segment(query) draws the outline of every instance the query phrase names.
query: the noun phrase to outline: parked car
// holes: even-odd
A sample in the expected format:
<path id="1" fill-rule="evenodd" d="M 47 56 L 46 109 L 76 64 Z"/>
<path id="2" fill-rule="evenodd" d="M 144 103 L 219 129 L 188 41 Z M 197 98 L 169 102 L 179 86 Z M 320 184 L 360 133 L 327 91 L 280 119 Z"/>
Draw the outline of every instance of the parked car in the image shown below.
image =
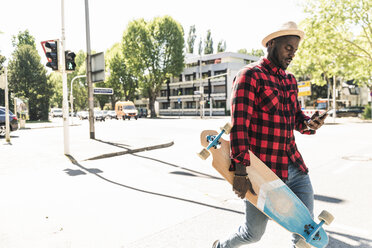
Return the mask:
<path id="1" fill-rule="evenodd" d="M 5 125 L 5 107 L 0 107 L 0 136 L 4 136 L 6 132 Z M 18 129 L 18 120 L 16 116 L 10 111 L 9 112 L 9 117 L 10 131 L 14 131 Z"/>
<path id="2" fill-rule="evenodd" d="M 107 114 L 107 118 L 112 119 L 117 119 L 117 116 L 115 111 L 113 110 L 109 110 Z"/>
<path id="3" fill-rule="evenodd" d="M 108 110 L 103 110 L 102 112 L 103 118 L 107 119 L 108 117 Z"/>
<path id="4" fill-rule="evenodd" d="M 94 110 L 94 117 L 96 121 L 105 121 L 105 119 L 103 115 L 103 112 L 101 111 L 96 110 L 95 112 Z"/>
<path id="5" fill-rule="evenodd" d="M 62 109 L 58 108 L 55 108 L 51 109 L 51 111 L 49 115 L 53 118 L 56 117 L 63 117 L 63 113 Z"/>
<path id="6" fill-rule="evenodd" d="M 80 120 L 87 119 L 89 118 L 89 115 L 88 111 L 80 111 L 77 113 L 77 117 L 78 116 Z"/>
<path id="7" fill-rule="evenodd" d="M 336 115 L 339 117 L 358 117 L 360 115 L 364 112 L 364 107 L 360 107 L 356 106 L 354 107 L 350 107 L 342 108 L 336 111 Z"/>

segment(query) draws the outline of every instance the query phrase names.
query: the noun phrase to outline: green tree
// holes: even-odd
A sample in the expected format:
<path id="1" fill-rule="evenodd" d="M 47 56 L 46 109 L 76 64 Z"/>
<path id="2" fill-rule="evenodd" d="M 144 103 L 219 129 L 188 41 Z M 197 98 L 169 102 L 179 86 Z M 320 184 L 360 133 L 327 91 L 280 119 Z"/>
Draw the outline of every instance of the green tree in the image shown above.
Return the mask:
<path id="1" fill-rule="evenodd" d="M 237 52 L 239 53 L 246 54 L 258 57 L 263 57 L 265 54 L 263 50 L 261 49 L 251 49 L 251 50 L 249 53 L 247 49 L 243 48 L 244 49 L 239 49 Z"/>
<path id="2" fill-rule="evenodd" d="M 114 109 L 116 102 L 120 100 L 129 100 L 133 101 L 136 97 L 138 86 L 138 81 L 133 72 L 130 71 L 130 67 L 126 64 L 126 60 L 124 59 L 120 44 L 116 43 L 112 48 L 107 51 L 106 56 L 106 61 L 108 61 L 108 65 L 107 65 L 110 75 L 105 82 L 107 87 L 113 88 L 114 94 L 110 96 L 111 104 L 111 108 Z"/>
<path id="3" fill-rule="evenodd" d="M 194 45 L 196 38 L 196 30 L 195 25 L 191 25 L 193 26 L 190 26 L 190 28 L 187 41 L 187 52 L 193 54 L 194 52 Z"/>
<path id="4" fill-rule="evenodd" d="M 56 72 L 52 72 L 49 76 L 50 77 L 48 79 L 49 83 L 53 89 L 53 94 L 50 100 L 50 107 L 54 108 L 52 107 L 62 108 L 63 95 L 62 84 L 62 77 L 60 73 Z"/>
<path id="5" fill-rule="evenodd" d="M 29 45 L 36 49 L 36 46 L 35 39 L 29 32 L 27 28 L 24 32 L 20 31 L 17 36 L 12 36 L 12 43 L 13 47 L 19 47 L 23 45 Z"/>
<path id="6" fill-rule="evenodd" d="M 353 79 L 359 84 L 365 84 L 371 82 L 372 76 L 372 38 L 371 1 L 365 0 L 319 0 L 313 1 L 307 0 L 304 6 L 304 11 L 310 16 L 303 21 L 300 25 L 306 34 L 304 41 L 300 44 L 300 48 L 296 55 L 293 65 L 291 69 L 297 77 L 311 78 L 313 83 L 323 85 L 330 81 L 328 79 L 334 76 L 341 77 L 345 80 L 349 80 Z"/>
<path id="7" fill-rule="evenodd" d="M 46 75 L 46 70 L 40 62 L 40 57 L 35 47 L 27 44 L 22 44 L 20 41 L 16 44 L 20 44 L 12 54 L 12 58 L 9 63 L 9 89 L 18 97 L 27 98 L 29 103 L 29 115 L 31 120 L 47 120 L 48 118 L 50 99 L 53 94 L 53 89 L 51 84 Z"/>
<path id="8" fill-rule="evenodd" d="M 213 40 L 211 36 L 211 30 L 207 30 L 207 33 L 204 44 L 205 44 L 204 50 L 204 54 L 213 54 L 214 50 L 213 49 Z"/>
<path id="9" fill-rule="evenodd" d="M 200 38 L 198 46 L 198 53 L 200 56 L 203 52 L 203 45 L 202 38 Z"/>
<path id="10" fill-rule="evenodd" d="M 219 42 L 217 48 L 217 52 L 222 52 L 226 51 L 226 41 L 222 40 L 220 41 Z"/>
<path id="11" fill-rule="evenodd" d="M 151 22 L 147 22 L 143 19 L 138 19 L 129 23 L 127 28 L 124 33 L 122 43 L 123 56 L 126 60 L 126 63 L 130 69 L 139 80 L 139 85 L 142 95 L 149 98 L 151 117 L 156 117 L 154 105 L 156 97 L 159 93 L 162 86 L 168 78 L 178 75 L 182 72 L 184 65 L 184 56 L 183 52 L 184 44 L 184 34 L 182 26 L 172 18 L 168 16 L 154 18 Z"/>

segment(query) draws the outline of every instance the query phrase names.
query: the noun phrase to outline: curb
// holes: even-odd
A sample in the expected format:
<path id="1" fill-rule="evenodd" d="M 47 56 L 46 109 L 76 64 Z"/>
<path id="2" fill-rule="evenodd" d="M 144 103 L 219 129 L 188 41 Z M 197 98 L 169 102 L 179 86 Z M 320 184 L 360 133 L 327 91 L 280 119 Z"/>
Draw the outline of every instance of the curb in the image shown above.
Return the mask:
<path id="1" fill-rule="evenodd" d="M 17 130 L 28 130 L 37 129 L 52 128 L 63 128 L 63 125 L 53 125 L 49 126 L 44 126 L 28 127 L 20 128 Z M 81 124 L 70 124 L 69 127 L 77 126 L 81 126 Z"/>
<path id="2" fill-rule="evenodd" d="M 90 158 L 83 160 L 84 161 L 95 160 L 107 158 L 124 155 L 127 154 L 131 154 L 146 151 L 163 148 L 169 147 L 173 145 L 174 144 L 174 141 L 158 145 L 144 147 L 130 150 L 119 152 L 110 153 L 104 154 Z"/>

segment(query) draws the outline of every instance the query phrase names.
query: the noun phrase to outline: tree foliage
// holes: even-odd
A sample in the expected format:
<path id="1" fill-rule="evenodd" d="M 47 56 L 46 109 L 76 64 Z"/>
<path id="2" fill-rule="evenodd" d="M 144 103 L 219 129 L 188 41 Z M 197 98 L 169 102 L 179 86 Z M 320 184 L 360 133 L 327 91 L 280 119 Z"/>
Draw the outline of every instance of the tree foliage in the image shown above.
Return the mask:
<path id="1" fill-rule="evenodd" d="M 196 30 L 195 25 L 191 25 L 193 26 L 190 26 L 190 28 L 187 41 L 187 53 L 189 53 L 193 54 L 194 52 L 194 46 L 196 38 Z"/>
<path id="2" fill-rule="evenodd" d="M 217 52 L 220 53 L 218 52 L 222 52 L 226 51 L 226 41 L 222 40 L 220 41 L 219 42 L 217 46 Z"/>
<path id="3" fill-rule="evenodd" d="M 9 89 L 18 97 L 28 99 L 29 105 L 29 112 L 30 120 L 47 120 L 48 118 L 50 99 L 53 94 L 53 87 L 47 79 L 46 70 L 40 62 L 40 57 L 38 54 L 36 49 L 32 45 L 22 44 L 12 53 L 12 58 L 9 63 Z M 20 42 L 16 43 L 20 44 Z"/>
<path id="4" fill-rule="evenodd" d="M 133 71 L 127 64 L 124 58 L 122 50 L 120 43 L 115 43 L 112 48 L 107 51 L 106 55 L 107 67 L 110 74 L 105 82 L 105 86 L 108 87 L 113 88 L 114 94 L 110 96 L 111 104 L 111 108 L 114 109 L 116 101 L 123 100 L 129 100 L 133 101 L 138 93 L 138 80 L 135 76 Z"/>
<path id="5" fill-rule="evenodd" d="M 139 87 L 143 96 L 149 98 L 151 117 L 156 117 L 154 105 L 156 97 L 165 81 L 171 77 L 177 75 L 182 72 L 184 64 L 184 56 L 183 52 L 184 44 L 184 35 L 182 26 L 169 16 L 164 16 L 155 18 L 148 23 L 143 19 L 138 19 L 129 23 L 123 35 L 122 43 L 123 57 L 135 76 L 139 81 Z"/>
<path id="6" fill-rule="evenodd" d="M 251 49 L 251 50 L 249 53 L 247 49 L 243 48 L 244 49 L 239 49 L 237 52 L 239 53 L 246 54 L 258 57 L 263 57 L 265 53 L 264 52 L 262 49 Z"/>
<path id="7" fill-rule="evenodd" d="M 199 39 L 198 49 L 198 53 L 200 56 L 203 52 L 203 45 L 202 38 Z"/>
<path id="8" fill-rule="evenodd" d="M 320 85 L 324 85 L 329 78 L 333 76 L 341 77 L 345 80 L 354 80 L 359 84 L 367 84 L 371 82 L 372 76 L 372 21 L 371 16 L 372 2 L 368 0 L 319 0 L 313 1 L 307 0 L 304 6 L 304 11 L 310 15 L 300 24 L 306 35 L 298 51 L 291 70 L 299 77 L 306 77 L 311 78 L 313 82 Z"/>
<path id="9" fill-rule="evenodd" d="M 13 47 L 19 47 L 23 45 L 29 45 L 36 49 L 36 46 L 35 39 L 29 32 L 27 28 L 24 32 L 20 31 L 17 36 L 12 36 L 12 43 Z"/>
<path id="10" fill-rule="evenodd" d="M 205 44 L 204 50 L 204 54 L 213 54 L 214 51 L 213 46 L 213 40 L 211 34 L 211 30 L 207 30 L 207 33 L 204 44 Z"/>

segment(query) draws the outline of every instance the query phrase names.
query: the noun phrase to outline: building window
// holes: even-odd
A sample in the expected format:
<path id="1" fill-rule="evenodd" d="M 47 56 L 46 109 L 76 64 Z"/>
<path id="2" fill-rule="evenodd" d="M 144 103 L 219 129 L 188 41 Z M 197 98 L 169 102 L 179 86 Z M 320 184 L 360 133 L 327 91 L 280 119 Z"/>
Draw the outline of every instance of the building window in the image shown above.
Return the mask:
<path id="1" fill-rule="evenodd" d="M 186 88 L 184 89 L 185 91 L 185 95 L 193 95 L 194 93 L 194 89 L 192 88 Z"/>
<path id="2" fill-rule="evenodd" d="M 171 106 L 170 105 L 167 101 L 166 103 L 162 103 L 161 105 L 161 109 L 167 109 Z"/>
<path id="3" fill-rule="evenodd" d="M 219 101 L 215 101 L 215 107 L 218 108 L 225 108 L 226 106 L 226 101 L 225 100 L 221 100 Z"/>
<path id="4" fill-rule="evenodd" d="M 174 102 L 173 105 L 173 109 L 181 109 L 182 107 L 182 102 L 178 103 L 179 102 Z"/>
<path id="5" fill-rule="evenodd" d="M 207 65 L 210 64 L 215 64 L 215 59 L 211 60 L 203 61 L 203 64 Z"/>
<path id="6" fill-rule="evenodd" d="M 185 75 L 185 81 L 192 81 L 194 77 L 193 78 L 193 74 L 188 74 L 190 75 Z"/>
<path id="7" fill-rule="evenodd" d="M 225 86 L 224 85 L 220 85 L 218 86 L 214 86 L 214 89 L 212 93 L 225 93 Z"/>
<path id="8" fill-rule="evenodd" d="M 209 77 L 209 72 L 206 72 L 202 73 L 202 79 L 205 79 Z"/>
<path id="9" fill-rule="evenodd" d="M 161 90 L 161 97 L 166 97 L 167 95 L 167 90 Z"/>
<path id="10" fill-rule="evenodd" d="M 205 86 L 204 89 L 204 94 L 209 94 L 210 92 L 209 86 Z"/>
<path id="11" fill-rule="evenodd" d="M 196 107 L 196 102 L 186 102 L 186 109 L 195 109 Z"/>
<path id="12" fill-rule="evenodd" d="M 215 76 L 226 73 L 226 70 L 222 70 L 218 71 L 215 71 L 214 74 Z"/>

